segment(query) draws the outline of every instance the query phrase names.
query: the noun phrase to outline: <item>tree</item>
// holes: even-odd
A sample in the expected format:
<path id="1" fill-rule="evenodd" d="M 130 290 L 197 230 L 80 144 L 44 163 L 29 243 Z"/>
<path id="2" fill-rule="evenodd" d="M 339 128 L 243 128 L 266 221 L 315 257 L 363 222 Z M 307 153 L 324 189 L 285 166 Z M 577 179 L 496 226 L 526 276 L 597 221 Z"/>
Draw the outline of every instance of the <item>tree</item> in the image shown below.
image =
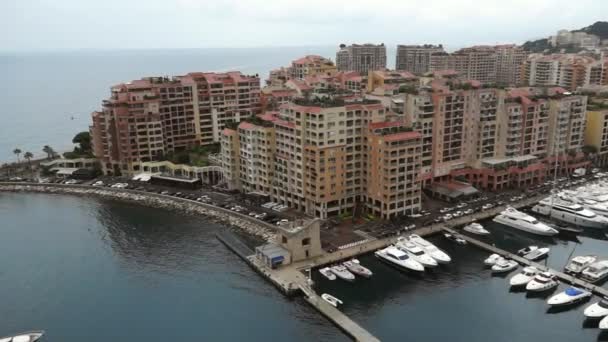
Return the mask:
<path id="1" fill-rule="evenodd" d="M 31 159 L 35 156 L 30 152 L 25 152 L 24 157 L 28 162 L 29 167 L 30 171 L 30 173 L 33 173 L 31 162 Z"/>
<path id="2" fill-rule="evenodd" d="M 47 154 L 47 159 L 52 159 L 56 154 L 56 153 L 53 148 L 48 145 L 45 145 L 42 150 L 43 152 Z"/>
<path id="3" fill-rule="evenodd" d="M 91 145 L 91 137 L 89 132 L 86 131 L 78 133 L 73 139 L 72 142 L 79 145 L 78 150 L 75 149 L 75 152 L 78 152 L 82 154 L 90 154 L 92 148 Z"/>
<path id="4" fill-rule="evenodd" d="M 20 155 L 22 152 L 22 150 L 18 148 L 15 148 L 13 151 L 13 153 L 17 155 L 18 163 L 20 163 Z"/>

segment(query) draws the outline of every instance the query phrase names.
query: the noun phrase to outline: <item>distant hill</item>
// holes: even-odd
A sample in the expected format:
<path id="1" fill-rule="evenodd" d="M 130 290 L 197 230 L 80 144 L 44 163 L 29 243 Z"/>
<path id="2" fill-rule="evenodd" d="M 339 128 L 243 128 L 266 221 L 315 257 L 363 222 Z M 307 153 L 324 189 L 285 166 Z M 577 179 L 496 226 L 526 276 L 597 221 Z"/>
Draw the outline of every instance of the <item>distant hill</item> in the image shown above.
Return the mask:
<path id="1" fill-rule="evenodd" d="M 536 40 L 530 41 L 526 41 L 522 46 L 526 51 L 535 52 L 542 52 L 548 50 L 548 52 L 556 52 L 564 48 L 566 49 L 566 52 L 576 52 L 580 50 L 580 49 L 573 47 L 561 47 L 558 49 L 551 46 L 547 38 L 543 38 Z M 604 21 L 598 21 L 591 25 L 577 30 L 573 30 L 570 32 L 584 32 L 589 34 L 593 34 L 603 39 L 608 39 L 608 22 Z"/>

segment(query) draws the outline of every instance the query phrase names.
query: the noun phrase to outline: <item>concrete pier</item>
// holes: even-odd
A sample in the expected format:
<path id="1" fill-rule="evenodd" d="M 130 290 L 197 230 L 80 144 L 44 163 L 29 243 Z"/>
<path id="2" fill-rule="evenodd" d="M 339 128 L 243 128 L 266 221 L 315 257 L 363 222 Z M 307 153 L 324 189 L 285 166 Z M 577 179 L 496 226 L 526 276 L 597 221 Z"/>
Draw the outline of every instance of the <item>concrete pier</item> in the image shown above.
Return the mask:
<path id="1" fill-rule="evenodd" d="M 533 266 L 542 271 L 548 271 L 556 275 L 562 281 L 579 287 L 587 289 L 597 295 L 604 297 L 608 296 L 608 289 L 590 283 L 575 277 L 553 269 L 547 267 L 538 263 L 531 261 L 516 254 L 509 252 L 488 244 L 466 235 L 460 234 L 454 230 L 449 228 L 444 228 L 445 231 L 453 234 L 457 234 L 468 242 L 477 247 L 485 250 L 491 253 L 495 253 L 507 258 L 517 261 L 520 265 Z"/>

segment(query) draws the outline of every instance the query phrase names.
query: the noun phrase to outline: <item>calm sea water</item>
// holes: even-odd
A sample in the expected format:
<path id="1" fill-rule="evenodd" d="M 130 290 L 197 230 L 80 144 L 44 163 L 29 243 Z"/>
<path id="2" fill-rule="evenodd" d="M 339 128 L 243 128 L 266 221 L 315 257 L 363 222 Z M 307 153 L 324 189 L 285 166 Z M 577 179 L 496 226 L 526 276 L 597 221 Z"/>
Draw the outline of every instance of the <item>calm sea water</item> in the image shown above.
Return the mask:
<path id="1" fill-rule="evenodd" d="M 71 149 L 71 140 L 78 131 L 88 130 L 91 112 L 100 109 L 101 101 L 106 98 L 112 85 L 146 76 L 165 75 L 178 75 L 196 71 L 220 71 L 239 70 L 248 74 L 259 74 L 263 81 L 267 77 L 269 70 L 290 64 L 291 60 L 307 54 L 318 54 L 335 60 L 336 46 L 313 46 L 305 47 L 226 49 L 150 50 L 116 51 L 83 51 L 79 52 L 0 54 L 0 74 L 5 79 L 0 84 L 0 96 L 2 127 L 0 131 L 0 162 L 15 160 L 16 156 L 11 152 L 17 147 L 40 156 L 42 147 L 48 144 L 58 150 Z M 388 47 L 388 66 L 394 66 L 394 47 Z"/>
<path id="2" fill-rule="evenodd" d="M 25 330 L 46 329 L 48 341 L 68 342 L 147 341 L 348 341 L 340 331 L 301 300 L 289 301 L 218 241 L 212 233 L 220 227 L 195 217 L 113 201 L 54 195 L 0 193 L 0 336 Z"/>

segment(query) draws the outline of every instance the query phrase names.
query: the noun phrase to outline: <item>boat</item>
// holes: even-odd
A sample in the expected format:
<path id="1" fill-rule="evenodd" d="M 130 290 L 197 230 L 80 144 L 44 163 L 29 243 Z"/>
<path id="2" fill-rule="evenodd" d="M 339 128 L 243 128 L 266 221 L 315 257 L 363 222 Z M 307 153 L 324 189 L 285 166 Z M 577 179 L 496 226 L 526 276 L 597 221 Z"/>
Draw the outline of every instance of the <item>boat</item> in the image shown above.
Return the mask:
<path id="1" fill-rule="evenodd" d="M 424 271 L 424 266 L 418 262 L 409 257 L 409 255 L 394 246 L 389 246 L 389 247 L 379 250 L 374 253 L 376 257 L 380 258 L 380 260 L 384 261 L 394 266 L 404 269 L 420 272 Z"/>
<path id="2" fill-rule="evenodd" d="M 487 266 L 493 266 L 498 260 L 502 258 L 500 255 L 495 253 L 496 254 L 491 254 L 489 257 L 484 260 L 484 264 Z"/>
<path id="3" fill-rule="evenodd" d="M 575 225 L 583 227 L 605 229 L 603 228 L 608 228 L 608 218 L 597 214 L 590 210 L 584 208 L 582 205 L 564 201 L 554 197 L 547 197 L 532 208 L 532 211 L 549 217 L 555 219 Z"/>
<path id="4" fill-rule="evenodd" d="M 608 317 L 604 317 L 600 322 L 598 327 L 602 330 L 608 330 Z"/>
<path id="5" fill-rule="evenodd" d="M 532 246 L 525 247 L 517 251 L 517 254 L 521 256 L 523 256 L 529 253 L 538 249 L 538 246 L 536 246 L 532 245 Z"/>
<path id="6" fill-rule="evenodd" d="M 571 286 L 564 291 L 551 297 L 547 300 L 547 304 L 551 306 L 562 306 L 574 304 L 590 298 L 593 294 L 591 292 L 586 290 Z"/>
<path id="7" fill-rule="evenodd" d="M 578 234 L 583 232 L 584 230 L 583 228 L 569 225 L 565 223 L 557 223 L 553 226 L 561 233 L 567 233 Z"/>
<path id="8" fill-rule="evenodd" d="M 523 256 L 524 258 L 529 260 L 534 261 L 541 259 L 548 256 L 549 251 L 550 253 L 550 248 L 546 247 L 542 247 L 544 248 L 538 248 L 528 253 Z"/>
<path id="9" fill-rule="evenodd" d="M 588 281 L 593 283 L 598 282 L 608 277 L 608 260 L 600 260 L 602 261 L 597 261 L 593 263 L 586 268 L 581 272 L 581 278 Z"/>
<path id="10" fill-rule="evenodd" d="M 319 269 L 319 273 L 320 273 L 326 278 L 329 280 L 336 280 L 336 276 L 331 270 L 329 267 L 327 267 Z"/>
<path id="11" fill-rule="evenodd" d="M 338 307 L 338 305 L 342 305 L 344 303 L 339 299 L 338 298 L 326 293 L 323 293 L 321 296 L 326 302 L 335 307 Z"/>
<path id="12" fill-rule="evenodd" d="M 0 338 L 0 342 L 33 342 L 37 341 L 44 335 L 44 331 L 31 331 L 27 332 L 24 332 L 13 336 L 9 336 Z"/>
<path id="13" fill-rule="evenodd" d="M 411 243 L 406 238 L 400 237 L 397 242 L 396 247 L 407 253 L 410 257 L 421 264 L 425 267 L 434 267 L 438 266 L 437 261 L 429 255 L 423 250 L 415 244 Z"/>
<path id="14" fill-rule="evenodd" d="M 585 256 L 577 256 L 572 259 L 565 268 L 565 272 L 571 274 L 578 274 L 593 263 L 597 261 L 597 256 L 591 255 Z"/>
<path id="15" fill-rule="evenodd" d="M 584 316 L 588 318 L 601 318 L 607 316 L 608 316 L 608 298 L 604 298 L 599 301 L 595 303 L 588 306 L 584 311 Z"/>
<path id="16" fill-rule="evenodd" d="M 536 267 L 530 266 L 531 267 L 526 267 L 519 273 L 515 275 L 511 278 L 509 282 L 512 287 L 518 287 L 526 285 L 540 272 Z"/>
<path id="17" fill-rule="evenodd" d="M 351 282 L 355 280 L 355 277 L 345 266 L 341 265 L 335 265 L 330 268 L 333 273 L 339 278 L 343 280 Z"/>
<path id="18" fill-rule="evenodd" d="M 455 242 L 462 245 L 466 245 L 467 243 L 468 242 L 464 239 L 455 234 L 447 233 L 445 233 L 444 236 L 447 239 Z"/>
<path id="19" fill-rule="evenodd" d="M 495 264 L 491 267 L 492 273 L 506 273 L 510 272 L 518 267 L 519 265 L 516 261 L 503 258 L 501 258 L 497 260 Z"/>
<path id="20" fill-rule="evenodd" d="M 482 225 L 476 222 L 467 225 L 462 229 L 467 232 L 479 235 L 488 235 L 491 233 L 485 229 Z"/>
<path id="21" fill-rule="evenodd" d="M 511 207 L 508 207 L 498 215 L 493 218 L 493 221 L 499 223 L 530 233 L 539 235 L 550 236 L 558 234 L 557 230 L 539 221 L 535 218 Z"/>
<path id="22" fill-rule="evenodd" d="M 358 261 L 352 260 L 351 261 L 347 261 L 342 264 L 352 273 L 356 275 L 361 276 L 366 278 L 370 278 L 373 274 L 369 269 L 361 265 Z"/>
<path id="23" fill-rule="evenodd" d="M 451 262 L 451 259 L 449 255 L 443 251 L 427 240 L 423 238 L 416 234 L 412 234 L 407 237 L 408 240 L 416 245 L 422 249 L 440 264 L 445 264 Z"/>
<path id="24" fill-rule="evenodd" d="M 526 286 L 526 290 L 532 292 L 537 292 L 546 291 L 554 288 L 558 286 L 559 284 L 557 280 L 556 276 L 549 272 L 543 272 L 536 275 Z"/>

